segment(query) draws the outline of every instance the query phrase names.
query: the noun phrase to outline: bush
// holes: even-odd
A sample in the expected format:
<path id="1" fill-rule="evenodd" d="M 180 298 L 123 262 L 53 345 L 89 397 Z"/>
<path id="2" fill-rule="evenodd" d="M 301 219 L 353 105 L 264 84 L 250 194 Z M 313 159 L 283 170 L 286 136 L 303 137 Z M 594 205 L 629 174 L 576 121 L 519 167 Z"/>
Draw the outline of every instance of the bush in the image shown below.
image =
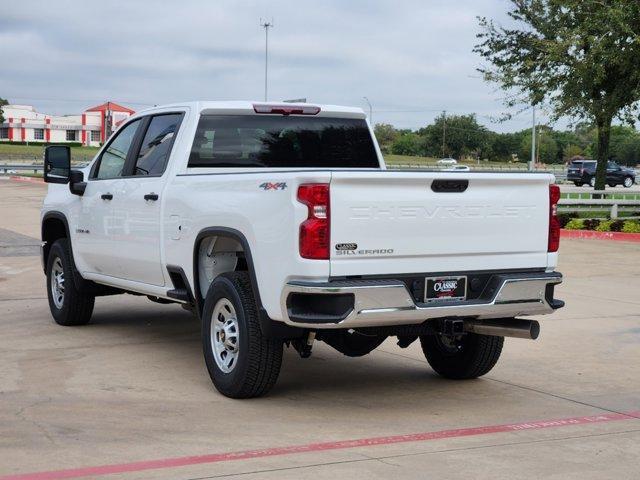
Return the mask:
<path id="1" fill-rule="evenodd" d="M 629 221 L 624 222 L 624 225 L 622 229 L 622 232 L 629 233 L 640 233 L 640 223 L 636 221 L 629 220 Z"/>
<path id="2" fill-rule="evenodd" d="M 585 219 L 584 222 L 584 228 L 587 230 L 596 230 L 599 225 L 602 222 L 598 219 Z"/>
<path id="3" fill-rule="evenodd" d="M 565 228 L 571 230 L 580 230 L 584 229 L 584 221 L 583 219 L 575 218 L 576 219 L 572 219 L 566 224 Z"/>
<path id="4" fill-rule="evenodd" d="M 606 221 L 601 221 L 595 230 L 599 231 L 600 232 L 607 232 L 611 231 L 611 227 L 612 221 L 610 220 L 604 220 Z"/>
<path id="5" fill-rule="evenodd" d="M 610 227 L 610 231 L 615 232 L 621 232 L 624 225 L 624 221 L 622 220 L 615 220 L 611 222 Z"/>
<path id="6" fill-rule="evenodd" d="M 571 220 L 579 217 L 579 214 L 576 212 L 570 212 L 568 213 L 562 213 L 558 214 L 558 218 L 561 228 L 565 228 L 565 227 Z"/>

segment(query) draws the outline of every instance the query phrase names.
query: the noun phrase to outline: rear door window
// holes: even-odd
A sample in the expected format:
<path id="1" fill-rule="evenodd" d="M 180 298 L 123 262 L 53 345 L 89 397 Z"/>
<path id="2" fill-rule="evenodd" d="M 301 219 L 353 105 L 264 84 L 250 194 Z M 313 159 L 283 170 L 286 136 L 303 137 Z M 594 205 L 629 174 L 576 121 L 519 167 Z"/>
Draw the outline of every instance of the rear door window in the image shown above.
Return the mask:
<path id="1" fill-rule="evenodd" d="M 182 119 L 183 114 L 179 113 L 167 114 L 153 116 L 150 121 L 136 159 L 134 175 L 141 176 L 158 176 L 163 173 L 172 147 L 174 138 Z"/>
<path id="2" fill-rule="evenodd" d="M 364 119 L 291 116 L 242 115 L 234 116 L 204 115 L 200 117 L 189 160 L 188 167 L 258 167 L 333 168 L 379 168 L 379 163 L 373 141 L 367 125 Z"/>

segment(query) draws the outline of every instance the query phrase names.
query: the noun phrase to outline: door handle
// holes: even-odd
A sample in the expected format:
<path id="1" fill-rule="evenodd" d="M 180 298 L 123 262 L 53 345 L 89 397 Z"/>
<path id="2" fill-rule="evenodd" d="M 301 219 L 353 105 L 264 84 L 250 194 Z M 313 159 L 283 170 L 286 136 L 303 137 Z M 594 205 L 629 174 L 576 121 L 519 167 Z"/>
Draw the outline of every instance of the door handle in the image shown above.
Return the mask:
<path id="1" fill-rule="evenodd" d="M 107 194 L 102 194 L 101 197 L 104 200 L 111 200 L 113 199 L 113 195 L 110 193 L 105 193 Z"/>
<path id="2" fill-rule="evenodd" d="M 158 194 L 151 192 L 153 193 L 145 194 L 144 196 L 144 200 L 149 201 L 149 200 L 154 201 L 158 200 L 159 197 Z"/>

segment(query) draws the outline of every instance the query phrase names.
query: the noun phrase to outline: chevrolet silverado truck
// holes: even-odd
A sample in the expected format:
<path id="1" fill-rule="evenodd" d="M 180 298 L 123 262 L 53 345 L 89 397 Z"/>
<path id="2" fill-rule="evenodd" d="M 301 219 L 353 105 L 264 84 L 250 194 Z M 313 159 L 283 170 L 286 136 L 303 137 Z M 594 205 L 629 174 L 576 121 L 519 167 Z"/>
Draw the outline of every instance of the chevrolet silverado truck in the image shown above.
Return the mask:
<path id="1" fill-rule="evenodd" d="M 563 280 L 556 268 L 560 229 L 555 209 L 560 195 L 552 174 L 423 170 L 387 171 L 371 128 L 362 109 L 326 105 L 235 102 L 193 102 L 153 108 L 134 115 L 118 128 L 87 167 L 72 170 L 69 147 L 55 145 L 45 149 L 45 181 L 50 183 L 42 211 L 42 258 L 51 313 L 58 325 L 75 326 L 89 323 L 97 296 L 121 294 L 143 295 L 155 302 L 180 304 L 201 318 L 204 359 L 213 384 L 224 395 L 239 399 L 268 393 L 278 378 L 285 344 L 307 358 L 315 341 L 322 341 L 349 357 L 366 355 L 392 336 L 403 349 L 418 340 L 429 364 L 441 376 L 456 379 L 476 378 L 491 370 L 501 355 L 504 337 L 537 338 L 540 324 L 526 316 L 548 314 L 564 305 L 554 297 L 554 287 Z"/>

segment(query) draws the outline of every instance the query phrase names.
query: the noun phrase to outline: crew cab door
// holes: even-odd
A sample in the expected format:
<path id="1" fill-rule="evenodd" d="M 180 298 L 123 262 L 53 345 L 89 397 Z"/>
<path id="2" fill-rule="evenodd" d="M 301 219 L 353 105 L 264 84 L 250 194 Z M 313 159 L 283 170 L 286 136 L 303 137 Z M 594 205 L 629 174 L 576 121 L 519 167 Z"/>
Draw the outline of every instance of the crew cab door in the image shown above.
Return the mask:
<path id="1" fill-rule="evenodd" d="M 152 115 L 143 119 L 133 153 L 129 158 L 125 169 L 127 174 L 117 183 L 112 204 L 113 212 L 113 244 L 118 246 L 118 262 L 120 270 L 120 276 L 124 279 L 162 287 L 165 283 L 161 257 L 161 220 L 162 196 L 166 179 L 165 173 L 175 136 L 182 120 L 183 112 Z"/>
<path id="2" fill-rule="evenodd" d="M 117 197 L 116 189 L 125 171 L 126 161 L 141 123 L 139 118 L 124 126 L 116 132 L 97 160 L 90 173 L 85 191 L 81 199 L 77 218 L 71 220 L 74 227 L 72 232 L 74 256 L 79 267 L 83 271 L 115 277 L 119 277 L 121 272 L 118 266 L 119 246 L 112 241 L 114 224 L 113 209 L 113 202 Z"/>

